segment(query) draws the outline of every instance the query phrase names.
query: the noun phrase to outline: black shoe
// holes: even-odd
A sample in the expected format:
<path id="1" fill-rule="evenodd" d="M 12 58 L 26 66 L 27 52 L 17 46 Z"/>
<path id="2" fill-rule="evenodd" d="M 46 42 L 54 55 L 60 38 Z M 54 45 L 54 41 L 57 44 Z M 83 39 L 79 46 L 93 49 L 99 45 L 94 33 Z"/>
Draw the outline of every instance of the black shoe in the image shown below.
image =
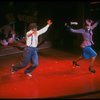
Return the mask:
<path id="1" fill-rule="evenodd" d="M 95 73 L 96 73 L 96 70 L 92 68 L 94 67 L 92 66 L 90 66 L 89 69 L 90 72 Z"/>
<path id="2" fill-rule="evenodd" d="M 77 67 L 81 66 L 75 61 L 71 62 L 73 63 L 73 66 Z"/>

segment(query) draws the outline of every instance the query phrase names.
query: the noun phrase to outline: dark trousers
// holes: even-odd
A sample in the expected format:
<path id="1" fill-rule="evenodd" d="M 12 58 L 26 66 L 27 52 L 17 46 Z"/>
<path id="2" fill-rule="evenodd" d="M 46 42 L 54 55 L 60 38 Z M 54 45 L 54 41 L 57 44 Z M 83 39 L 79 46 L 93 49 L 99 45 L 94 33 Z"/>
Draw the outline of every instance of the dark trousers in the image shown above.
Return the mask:
<path id="1" fill-rule="evenodd" d="M 23 59 L 21 63 L 16 64 L 13 68 L 15 71 L 19 71 L 18 70 L 23 68 L 27 66 L 30 61 L 32 62 L 32 66 L 28 67 L 24 72 L 25 73 L 29 73 L 33 71 L 38 65 L 38 59 L 37 48 L 31 47 L 26 47 L 24 50 Z"/>

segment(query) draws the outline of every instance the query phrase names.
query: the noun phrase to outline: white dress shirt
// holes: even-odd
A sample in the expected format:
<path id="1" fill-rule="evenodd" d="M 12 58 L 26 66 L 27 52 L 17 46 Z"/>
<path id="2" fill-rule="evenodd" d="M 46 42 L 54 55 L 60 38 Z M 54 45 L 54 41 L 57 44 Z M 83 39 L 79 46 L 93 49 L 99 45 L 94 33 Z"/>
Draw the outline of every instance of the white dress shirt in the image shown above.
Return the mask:
<path id="1" fill-rule="evenodd" d="M 26 45 L 30 47 L 37 47 L 38 43 L 38 36 L 44 33 L 48 30 L 49 26 L 50 25 L 46 25 L 45 27 L 39 30 L 38 30 L 36 34 L 33 34 L 31 33 L 33 33 L 33 30 L 28 31 L 26 34 L 26 36 L 27 36 L 26 39 Z M 27 34 L 28 35 L 31 34 L 33 35 L 29 36 L 28 38 Z"/>

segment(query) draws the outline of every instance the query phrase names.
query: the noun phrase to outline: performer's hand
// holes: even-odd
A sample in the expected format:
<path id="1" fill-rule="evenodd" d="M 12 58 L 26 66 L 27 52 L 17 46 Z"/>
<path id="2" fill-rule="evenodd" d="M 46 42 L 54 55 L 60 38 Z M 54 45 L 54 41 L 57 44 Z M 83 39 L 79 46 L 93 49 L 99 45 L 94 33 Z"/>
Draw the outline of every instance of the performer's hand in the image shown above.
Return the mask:
<path id="1" fill-rule="evenodd" d="M 51 19 L 50 21 L 49 19 L 47 22 L 48 25 L 51 25 L 52 23 Z"/>
<path id="2" fill-rule="evenodd" d="M 66 26 L 68 31 L 70 31 L 71 28 L 66 22 L 65 25 Z"/>
<path id="3" fill-rule="evenodd" d="M 65 27 L 66 26 L 69 24 L 65 23 Z"/>

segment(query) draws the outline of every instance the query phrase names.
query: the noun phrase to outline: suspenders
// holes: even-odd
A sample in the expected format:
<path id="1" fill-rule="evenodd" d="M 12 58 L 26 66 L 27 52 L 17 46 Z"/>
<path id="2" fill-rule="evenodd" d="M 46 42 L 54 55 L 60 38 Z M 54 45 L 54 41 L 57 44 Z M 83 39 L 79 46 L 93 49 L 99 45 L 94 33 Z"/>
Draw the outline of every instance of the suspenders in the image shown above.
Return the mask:
<path id="1" fill-rule="evenodd" d="M 32 46 L 33 39 L 33 35 L 31 38 L 31 42 L 30 46 Z"/>
<path id="2" fill-rule="evenodd" d="M 30 48 L 32 46 L 33 38 L 33 34 L 31 37 L 31 41 Z M 36 35 L 38 33 L 33 33 Z"/>

